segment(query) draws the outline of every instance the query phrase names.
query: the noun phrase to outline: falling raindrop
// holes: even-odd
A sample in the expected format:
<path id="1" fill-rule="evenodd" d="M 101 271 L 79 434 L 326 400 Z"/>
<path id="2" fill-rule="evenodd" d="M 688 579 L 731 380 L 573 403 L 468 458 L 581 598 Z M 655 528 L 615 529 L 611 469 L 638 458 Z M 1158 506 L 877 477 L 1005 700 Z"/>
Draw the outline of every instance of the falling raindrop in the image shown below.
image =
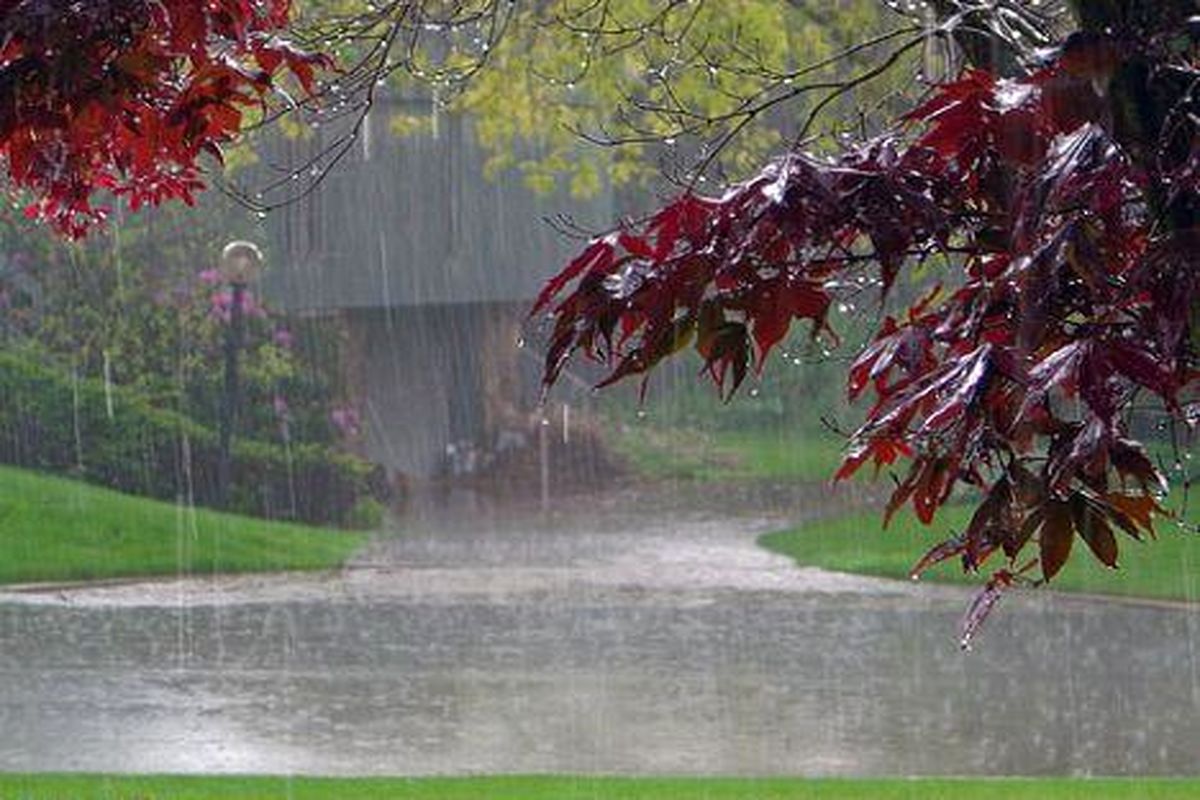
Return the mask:
<path id="1" fill-rule="evenodd" d="M 106 415 L 110 421 L 114 419 L 115 415 L 112 378 L 111 359 L 108 350 L 102 350 L 102 368 Z"/>

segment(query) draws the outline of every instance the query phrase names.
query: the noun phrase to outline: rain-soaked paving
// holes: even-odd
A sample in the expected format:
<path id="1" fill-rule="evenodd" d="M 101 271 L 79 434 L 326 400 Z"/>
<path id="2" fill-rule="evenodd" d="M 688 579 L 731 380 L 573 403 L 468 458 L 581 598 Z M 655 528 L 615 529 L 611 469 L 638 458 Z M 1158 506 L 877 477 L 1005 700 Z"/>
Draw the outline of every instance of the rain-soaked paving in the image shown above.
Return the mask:
<path id="1" fill-rule="evenodd" d="M 958 589 L 873 580 L 802 569 L 756 548 L 754 538 L 781 518 L 735 514 L 721 509 L 774 507 L 794 519 L 830 501 L 811 493 L 781 498 L 676 491 L 669 503 L 624 492 L 560 502 L 556 513 L 469 508 L 468 498 L 450 498 L 458 514 L 416 515 L 401 534 L 373 543 L 351 568 L 335 574 L 158 582 L 82 589 L 0 593 L 0 769 L 347 774 L 518 772 L 793 774 L 1200 774 L 1200 609 L 1037 594 L 1008 601 L 972 653 L 960 654 L 953 635 L 967 595 Z"/>

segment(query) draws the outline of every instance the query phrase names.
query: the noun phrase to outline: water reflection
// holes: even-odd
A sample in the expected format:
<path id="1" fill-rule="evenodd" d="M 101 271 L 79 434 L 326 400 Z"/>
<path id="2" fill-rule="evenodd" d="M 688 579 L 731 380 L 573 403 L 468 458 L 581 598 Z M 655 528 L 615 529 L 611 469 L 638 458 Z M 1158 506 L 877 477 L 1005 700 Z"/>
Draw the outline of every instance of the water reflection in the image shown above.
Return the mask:
<path id="1" fill-rule="evenodd" d="M 721 517 L 699 506 L 660 510 L 653 525 L 627 496 L 590 500 L 560 517 L 488 515 L 488 524 L 428 516 L 364 554 L 359 569 L 298 579 L 239 579 L 182 587 L 169 583 L 58 594 L 6 595 L 0 613 L 0 769 L 13 770 L 239 771 L 301 773 L 592 772 L 855 775 L 900 774 L 1200 774 L 1200 612 L 1186 609 L 1039 595 L 1012 602 L 990 626 L 977 652 L 961 655 L 953 634 L 965 597 L 958 590 L 847 578 L 798 569 L 753 547 L 754 533 L 774 520 Z"/>

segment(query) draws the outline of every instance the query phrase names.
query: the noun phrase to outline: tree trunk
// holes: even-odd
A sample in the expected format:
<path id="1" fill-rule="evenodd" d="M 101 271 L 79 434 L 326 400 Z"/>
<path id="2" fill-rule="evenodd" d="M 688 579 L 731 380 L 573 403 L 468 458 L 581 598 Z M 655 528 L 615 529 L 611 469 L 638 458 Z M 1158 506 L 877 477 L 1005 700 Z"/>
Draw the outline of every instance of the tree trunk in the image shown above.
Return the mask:
<path id="1" fill-rule="evenodd" d="M 1186 80 L 1176 75 L 1155 71 L 1143 56 L 1124 57 L 1114 73 L 1108 87 L 1108 101 L 1111 108 L 1114 136 L 1135 160 L 1146 163 L 1152 158 L 1167 163 L 1181 163 L 1190 156 L 1191 134 L 1185 133 L 1173 138 L 1164 138 L 1164 130 L 1169 116 L 1189 90 Z M 1151 3 L 1134 0 L 1072 0 L 1071 5 L 1081 30 L 1086 33 L 1113 37 L 1119 42 L 1126 37 L 1138 36 L 1145 31 L 1187 31 L 1187 20 L 1196 10 L 1195 0 L 1167 0 Z M 1196 199 L 1184 192 L 1168 207 L 1162 185 L 1148 188 L 1149 202 L 1165 225 L 1174 230 L 1193 227 L 1197 221 Z"/>
<path id="2" fill-rule="evenodd" d="M 1158 0 L 1151 2 L 1144 0 L 1071 0 L 1070 5 L 1081 30 L 1096 33 L 1120 33 L 1145 28 L 1161 31 L 1170 29 L 1172 25 L 1183 25 L 1190 16 L 1196 12 L 1196 0 Z"/>

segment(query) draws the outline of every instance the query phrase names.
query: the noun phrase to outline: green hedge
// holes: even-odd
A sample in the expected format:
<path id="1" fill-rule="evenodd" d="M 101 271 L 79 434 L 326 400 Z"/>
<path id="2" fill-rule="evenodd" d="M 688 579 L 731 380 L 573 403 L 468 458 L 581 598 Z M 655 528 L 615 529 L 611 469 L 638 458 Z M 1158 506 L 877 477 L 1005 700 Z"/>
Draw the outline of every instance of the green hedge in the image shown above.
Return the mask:
<path id="1" fill-rule="evenodd" d="M 116 386 L 108 393 L 100 380 L 76 378 L 25 353 L 0 353 L 0 462 L 66 474 L 123 491 L 168 500 L 191 500 L 200 505 L 215 504 L 218 454 L 218 434 L 185 416 L 151 406 L 144 398 Z M 230 510 L 269 518 L 294 519 L 317 524 L 362 525 L 377 521 L 378 503 L 386 500 L 386 483 L 379 468 L 359 458 L 316 445 L 294 445 L 289 453 L 283 446 L 259 441 L 234 441 Z"/>

